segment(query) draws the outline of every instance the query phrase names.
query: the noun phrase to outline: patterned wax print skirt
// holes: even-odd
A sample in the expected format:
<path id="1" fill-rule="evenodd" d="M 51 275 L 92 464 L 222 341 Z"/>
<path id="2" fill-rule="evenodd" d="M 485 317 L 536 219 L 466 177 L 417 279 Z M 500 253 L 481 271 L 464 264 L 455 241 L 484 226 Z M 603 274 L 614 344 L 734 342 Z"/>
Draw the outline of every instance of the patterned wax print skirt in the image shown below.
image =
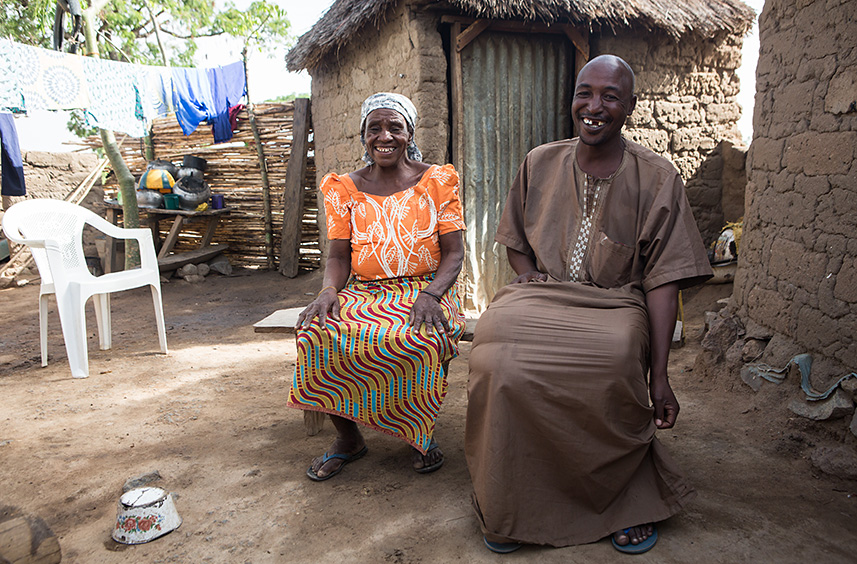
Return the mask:
<path id="1" fill-rule="evenodd" d="M 379 431 L 401 438 L 425 454 L 430 443 L 439 409 L 447 391 L 446 377 L 442 364 L 458 355 L 457 344 L 466 327 L 454 286 L 442 297 L 441 306 L 449 323 L 450 333 L 443 335 L 423 330 L 417 334 L 407 324 L 410 310 L 420 290 L 428 286 L 434 275 L 370 281 L 352 281 L 339 293 L 341 322 L 329 318 L 323 329 L 316 318 L 310 328 L 297 330 L 298 359 L 288 402 L 290 407 L 338 415 Z"/>

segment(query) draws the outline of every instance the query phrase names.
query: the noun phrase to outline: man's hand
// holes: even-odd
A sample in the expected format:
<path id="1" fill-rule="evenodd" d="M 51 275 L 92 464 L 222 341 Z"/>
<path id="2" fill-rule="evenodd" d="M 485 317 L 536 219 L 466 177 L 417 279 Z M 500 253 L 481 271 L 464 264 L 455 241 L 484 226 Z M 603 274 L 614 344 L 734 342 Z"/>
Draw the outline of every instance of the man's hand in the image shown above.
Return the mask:
<path id="1" fill-rule="evenodd" d="M 650 393 L 651 399 L 654 409 L 654 421 L 657 428 L 662 429 L 668 429 L 673 427 L 676 421 L 680 408 L 679 404 L 672 390 L 667 378 L 652 378 L 650 382 Z"/>
<path id="2" fill-rule="evenodd" d="M 546 282 L 548 278 L 547 274 L 540 272 L 537 270 L 531 270 L 533 271 L 526 272 L 520 275 L 513 280 L 510 284 L 518 284 L 532 282 Z"/>

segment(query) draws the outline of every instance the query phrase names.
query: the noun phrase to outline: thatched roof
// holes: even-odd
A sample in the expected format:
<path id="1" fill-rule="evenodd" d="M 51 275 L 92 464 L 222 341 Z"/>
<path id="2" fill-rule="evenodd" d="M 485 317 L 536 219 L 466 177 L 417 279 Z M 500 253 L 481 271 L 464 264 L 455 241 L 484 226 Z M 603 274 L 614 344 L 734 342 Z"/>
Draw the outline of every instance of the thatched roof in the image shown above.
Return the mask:
<path id="1" fill-rule="evenodd" d="M 703 37 L 710 37 L 722 31 L 742 36 L 749 30 L 755 18 L 754 10 L 739 0 L 441 0 L 436 2 L 421 0 L 424 5 L 437 4 L 437 8 L 446 8 L 451 13 L 487 19 L 512 20 L 547 23 L 568 22 L 593 28 L 599 26 L 613 29 L 638 25 L 651 30 L 662 30 L 676 39 L 693 34 Z M 338 50 L 348 43 L 357 32 L 369 24 L 378 27 L 390 7 L 400 0 L 337 0 L 310 31 L 301 36 L 286 58 L 288 70 L 314 69 L 331 50 Z"/>

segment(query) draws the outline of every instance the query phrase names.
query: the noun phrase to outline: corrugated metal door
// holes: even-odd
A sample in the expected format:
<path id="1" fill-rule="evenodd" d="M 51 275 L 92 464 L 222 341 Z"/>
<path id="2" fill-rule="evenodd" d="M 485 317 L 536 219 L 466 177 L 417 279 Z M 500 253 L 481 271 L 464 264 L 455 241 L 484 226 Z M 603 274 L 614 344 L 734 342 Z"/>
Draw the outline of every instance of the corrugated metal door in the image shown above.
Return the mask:
<path id="1" fill-rule="evenodd" d="M 508 191 L 520 165 L 529 150 L 543 143 L 571 136 L 570 106 L 573 70 L 573 48 L 563 35 L 503 33 L 485 31 L 461 51 L 462 88 L 461 131 L 463 136 L 459 169 L 462 175 L 462 192 L 467 227 L 465 277 L 468 309 L 484 310 L 498 289 L 510 281 L 515 275 L 507 262 L 505 247 L 494 242 L 496 228 L 504 207 Z"/>

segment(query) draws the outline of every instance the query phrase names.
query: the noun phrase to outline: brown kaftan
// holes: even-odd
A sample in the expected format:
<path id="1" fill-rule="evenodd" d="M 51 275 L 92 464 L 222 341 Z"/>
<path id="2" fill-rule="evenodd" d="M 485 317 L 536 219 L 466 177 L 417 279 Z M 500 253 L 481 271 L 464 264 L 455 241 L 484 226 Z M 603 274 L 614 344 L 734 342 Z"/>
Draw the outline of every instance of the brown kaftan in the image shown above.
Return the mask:
<path id="1" fill-rule="evenodd" d="M 512 187 L 495 240 L 534 258 L 540 271 L 550 274 L 550 282 L 510 285 L 500 290 L 479 322 L 470 357 L 470 377 L 465 450 L 475 492 L 474 501 L 486 538 L 496 542 L 518 542 L 564 546 L 596 541 L 620 529 L 664 519 L 677 512 L 695 493 L 657 440 L 648 393 L 649 328 L 644 292 L 673 281 L 686 288 L 712 275 L 679 175 L 668 161 L 628 140 L 621 166 L 601 186 L 580 271 L 572 278 L 569 267 L 579 237 L 583 210 L 583 175 L 575 164 L 576 139 L 551 143 L 534 149 L 525 160 Z"/>

